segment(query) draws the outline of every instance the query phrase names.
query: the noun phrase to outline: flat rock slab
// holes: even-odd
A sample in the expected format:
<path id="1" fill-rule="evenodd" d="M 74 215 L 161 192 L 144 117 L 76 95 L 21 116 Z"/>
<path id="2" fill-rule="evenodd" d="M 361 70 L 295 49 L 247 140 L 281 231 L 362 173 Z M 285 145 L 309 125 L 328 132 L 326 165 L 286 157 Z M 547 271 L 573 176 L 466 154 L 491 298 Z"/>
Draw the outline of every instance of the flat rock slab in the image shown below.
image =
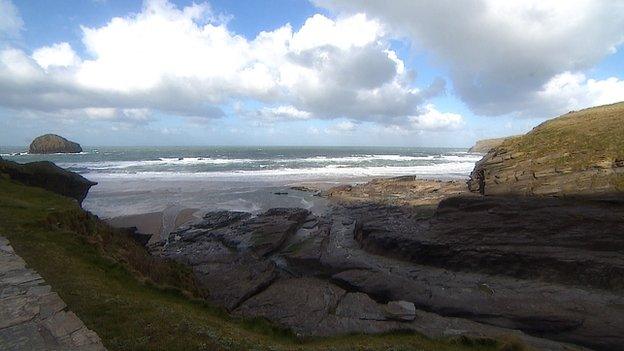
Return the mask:
<path id="1" fill-rule="evenodd" d="M 25 261 L 18 256 L 5 238 L 0 237 L 0 350 L 26 350 L 30 351 L 49 350 L 94 351 L 106 350 L 96 333 L 88 329 L 78 317 L 72 312 L 67 310 L 67 306 L 62 300 L 36 272 L 26 267 Z"/>

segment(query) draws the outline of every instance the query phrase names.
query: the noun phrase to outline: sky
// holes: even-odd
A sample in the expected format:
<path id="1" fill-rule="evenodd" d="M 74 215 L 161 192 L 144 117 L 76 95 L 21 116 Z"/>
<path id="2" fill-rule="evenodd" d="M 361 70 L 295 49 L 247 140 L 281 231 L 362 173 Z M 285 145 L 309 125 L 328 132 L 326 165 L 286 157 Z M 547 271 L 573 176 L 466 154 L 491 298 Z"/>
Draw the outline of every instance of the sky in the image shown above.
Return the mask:
<path id="1" fill-rule="evenodd" d="M 138 1 L 116 0 L 0 0 L 0 145 L 26 146 L 36 135 L 55 133 L 89 146 L 164 145 L 306 145 L 429 146 L 468 147 L 478 139 L 522 134 L 544 121 L 572 110 L 624 100 L 624 1 L 598 0 L 462 0 L 310 0 L 232 0 L 194 1 L 152 0 Z"/>

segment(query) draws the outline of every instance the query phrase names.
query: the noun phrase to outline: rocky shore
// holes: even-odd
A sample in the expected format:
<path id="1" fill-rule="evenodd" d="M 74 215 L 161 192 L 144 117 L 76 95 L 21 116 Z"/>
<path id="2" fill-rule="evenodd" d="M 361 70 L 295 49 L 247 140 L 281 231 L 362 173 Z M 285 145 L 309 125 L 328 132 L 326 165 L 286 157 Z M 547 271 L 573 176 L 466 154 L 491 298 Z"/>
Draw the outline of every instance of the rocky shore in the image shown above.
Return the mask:
<path id="1" fill-rule="evenodd" d="M 261 317 L 303 335 L 324 336 L 351 333 L 375 333 L 397 330 L 413 330 L 432 337 L 463 336 L 497 338 L 510 334 L 537 350 L 561 350 L 589 348 L 597 350 L 617 350 L 624 344 L 624 201 L 622 183 L 624 103 L 576 112 L 548 121 L 526 135 L 500 141 L 477 164 L 468 183 L 421 180 L 413 177 L 374 180 L 366 184 L 337 186 L 319 193 L 332 201 L 329 212 L 319 216 L 302 209 L 273 209 L 259 215 L 226 211 L 210 213 L 150 247 L 153 254 L 190 266 L 209 299 L 239 317 Z"/>
<path id="2" fill-rule="evenodd" d="M 274 209 L 255 217 L 248 213 L 221 211 L 206 214 L 202 219 L 173 233 L 169 238 L 150 247 L 152 253 L 190 266 L 212 302 L 224 307 L 234 315 L 244 317 L 262 317 L 305 336 L 324 336 L 351 333 L 375 333 L 395 330 L 413 330 L 432 337 L 459 336 L 498 338 L 511 335 L 540 350 L 569 350 L 567 343 L 608 351 L 624 343 L 624 314 L 620 308 L 624 303 L 623 258 L 624 203 L 611 201 L 482 197 L 468 193 L 459 183 L 419 180 L 409 176 L 352 186 L 342 186 L 322 192 L 335 203 L 327 216 L 316 216 L 303 209 Z M 431 213 L 422 210 L 432 206 Z M 403 196 L 388 196 L 397 192 Z"/>

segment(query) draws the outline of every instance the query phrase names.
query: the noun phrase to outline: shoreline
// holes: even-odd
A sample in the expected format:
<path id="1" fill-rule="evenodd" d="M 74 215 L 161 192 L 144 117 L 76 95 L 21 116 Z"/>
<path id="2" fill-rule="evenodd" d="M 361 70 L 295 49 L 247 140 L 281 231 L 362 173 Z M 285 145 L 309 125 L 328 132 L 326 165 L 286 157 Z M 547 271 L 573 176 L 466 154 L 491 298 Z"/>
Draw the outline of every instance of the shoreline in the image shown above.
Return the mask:
<path id="1" fill-rule="evenodd" d="M 433 211 L 440 201 L 451 196 L 470 195 L 467 185 L 465 180 L 446 180 L 422 178 L 418 176 L 401 176 L 397 177 L 377 177 L 363 178 L 356 181 L 310 181 L 295 182 L 279 187 L 272 187 L 267 196 L 275 197 L 279 199 L 285 196 L 295 197 L 299 196 L 303 198 L 314 197 L 327 200 L 329 205 L 377 204 L 416 207 L 426 207 Z M 221 211 L 231 211 L 231 208 L 219 208 L 207 210 L 195 207 L 188 207 L 177 205 L 168 205 L 161 211 L 156 211 L 103 218 L 105 222 L 116 228 L 137 228 L 138 233 L 151 235 L 150 244 L 165 239 L 170 233 L 186 225 L 202 219 L 206 213 Z M 281 206 L 275 206 L 251 213 L 256 214 Z M 304 209 L 304 207 L 291 207 Z"/>

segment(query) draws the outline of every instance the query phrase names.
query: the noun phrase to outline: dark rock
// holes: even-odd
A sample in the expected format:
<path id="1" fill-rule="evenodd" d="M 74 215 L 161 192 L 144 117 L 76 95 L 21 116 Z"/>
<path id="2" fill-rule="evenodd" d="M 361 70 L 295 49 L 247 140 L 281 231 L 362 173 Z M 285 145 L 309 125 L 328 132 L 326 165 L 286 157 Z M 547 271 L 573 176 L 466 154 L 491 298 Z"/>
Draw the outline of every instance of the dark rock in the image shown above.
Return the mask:
<path id="1" fill-rule="evenodd" d="M 477 272 L 606 289 L 624 291 L 624 225 L 624 202 L 589 200 L 519 198 L 498 197 L 456 197 L 442 201 L 432 220 L 420 220 L 409 215 L 409 209 L 379 206 L 370 208 L 361 215 L 361 228 L 357 235 L 358 241 L 369 251 L 406 259 L 418 264 L 437 266 L 460 271 Z"/>
<path id="2" fill-rule="evenodd" d="M 152 234 L 146 234 L 140 233 L 136 227 L 131 227 L 129 228 L 118 228 L 121 230 L 125 230 L 130 237 L 141 246 L 146 247 L 148 243 L 152 236 Z"/>
<path id="3" fill-rule="evenodd" d="M 319 193 L 320 191 L 319 189 L 313 188 L 306 186 L 291 186 L 290 189 L 298 191 L 305 192 Z"/>
<path id="4" fill-rule="evenodd" d="M 83 151 L 79 144 L 68 140 L 60 136 L 53 134 L 45 134 L 34 139 L 29 147 L 29 153 L 34 154 L 66 153 L 79 153 Z"/>
<path id="5" fill-rule="evenodd" d="M 78 174 L 62 169 L 51 162 L 45 161 L 35 162 L 24 164 L 20 164 L 10 161 L 0 159 L 0 174 L 5 174 L 13 180 L 20 182 L 26 185 L 40 187 L 58 194 L 76 199 L 80 204 L 88 194 L 89 189 L 98 183 L 90 181 Z"/>
<path id="6" fill-rule="evenodd" d="M 367 295 L 359 292 L 347 293 L 340 301 L 335 311 L 336 316 L 340 317 L 353 318 L 367 320 L 384 320 L 388 319 L 386 312 L 381 304 L 377 303 Z"/>
<path id="7" fill-rule="evenodd" d="M 390 301 L 387 305 L 385 310 L 386 316 L 390 319 L 402 321 L 411 321 L 415 319 L 415 307 L 413 303 L 406 301 Z"/>
<path id="8" fill-rule="evenodd" d="M 248 299 L 267 287 L 277 278 L 278 274 L 275 266 L 272 262 L 255 260 L 249 256 L 243 255 L 238 258 L 229 262 L 224 263 L 220 262 L 208 262 L 194 266 L 193 269 L 200 285 L 208 290 L 209 297 L 211 301 L 231 310 L 235 308 Z"/>
<path id="9" fill-rule="evenodd" d="M 281 326 L 293 328 L 296 332 L 306 334 L 319 332 L 318 326 L 336 307 L 346 291 L 334 285 L 322 280 L 313 278 L 300 278 L 298 279 L 286 279 L 278 281 L 262 292 L 246 301 L 234 311 L 235 315 L 250 317 L 261 317 L 272 321 Z"/>
<path id="10" fill-rule="evenodd" d="M 203 222 L 194 225 L 195 227 L 209 229 L 216 229 L 221 228 L 251 217 L 251 214 L 246 212 L 230 211 L 218 211 L 206 213 L 203 217 Z"/>
<path id="11" fill-rule="evenodd" d="M 617 307 L 624 304 L 622 294 L 612 292 L 494 274 L 471 267 L 471 271 L 423 265 L 407 254 L 411 248 L 409 239 L 428 238 L 428 231 L 437 226 L 450 203 L 445 203 L 433 218 L 424 220 L 407 207 L 368 205 L 349 207 L 335 207 L 326 217 L 315 217 L 305 210 L 289 209 L 273 209 L 255 217 L 239 213 L 208 213 L 203 222 L 193 224 L 173 234 L 154 252 L 192 267 L 201 286 L 209 291 L 209 298 L 238 316 L 264 318 L 301 335 L 322 336 L 350 333 L 375 333 L 402 330 L 412 330 L 433 337 L 463 336 L 490 337 L 514 335 L 527 344 L 546 350 L 565 350 L 566 345 L 529 336 L 525 333 L 607 349 L 622 342 L 622 315 Z M 460 238 L 478 247 L 480 237 Z M 491 205 L 465 209 L 469 215 Z M 403 243 L 407 243 L 404 251 L 396 249 Z M 372 241 L 371 235 L 385 240 Z M 612 330 L 611 334 L 605 335 L 603 330 Z M 597 315 L 588 311 L 604 311 Z"/>
<path id="12" fill-rule="evenodd" d="M 547 338 L 586 345 L 598 349 L 610 350 L 624 341 L 620 335 L 624 325 L 624 317 L 618 306 L 624 302 L 624 297 L 620 294 L 574 288 L 551 284 L 475 274 L 454 272 L 425 266 L 396 265 L 388 270 L 350 270 L 336 274 L 332 278 L 336 284 L 349 290 L 364 292 L 379 302 L 398 300 L 413 302 L 417 309 L 432 312 L 445 317 L 457 317 L 511 330 L 521 330 L 527 333 Z M 588 311 L 602 311 L 599 314 Z M 605 334 L 605 330 L 610 330 L 609 334 Z"/>
<path id="13" fill-rule="evenodd" d="M 229 309 L 234 309 L 242 302 L 265 288 L 279 276 L 274 261 L 262 258 L 282 248 L 285 242 L 293 235 L 310 213 L 302 209 L 272 209 L 254 218 L 249 213 L 222 211 L 207 213 L 200 222 L 192 224 L 171 234 L 164 244 L 151 247 L 154 253 L 177 261 L 192 267 L 201 286 L 208 290 L 210 299 L 214 302 Z"/>

